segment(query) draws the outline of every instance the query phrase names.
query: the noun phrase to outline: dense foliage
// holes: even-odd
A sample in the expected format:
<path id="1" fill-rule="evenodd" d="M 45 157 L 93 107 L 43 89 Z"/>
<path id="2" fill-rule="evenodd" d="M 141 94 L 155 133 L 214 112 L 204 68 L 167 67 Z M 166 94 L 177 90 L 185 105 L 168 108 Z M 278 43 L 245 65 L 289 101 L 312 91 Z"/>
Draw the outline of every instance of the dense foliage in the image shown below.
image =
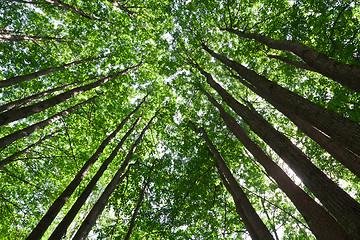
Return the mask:
<path id="1" fill-rule="evenodd" d="M 0 78 L 4 80 L 81 60 L 91 60 L 5 87 L 0 90 L 1 105 L 67 84 L 78 82 L 76 86 L 54 92 L 15 108 L 25 107 L 58 95 L 70 89 L 86 85 L 140 63 L 138 68 L 26 117 L 0 127 L 0 138 L 44 120 L 92 97 L 95 99 L 43 128 L 0 149 L 0 156 L 2 160 L 40 141 L 39 143 L 23 152 L 8 164 L 0 167 L 0 239 L 25 239 L 35 227 L 45 213 L 103 141 L 141 101 L 148 94 L 146 101 L 108 145 L 45 233 L 43 240 L 48 238 L 105 160 L 138 117 L 143 117 L 105 172 L 70 226 L 64 238 L 71 239 L 121 164 L 132 145 L 151 118 L 160 110 L 130 160 L 129 172 L 111 196 L 104 211 L 89 235 L 89 239 L 123 239 L 143 188 L 150 175 L 150 180 L 138 213 L 132 235 L 132 239 L 246 239 L 250 236 L 237 213 L 232 197 L 226 190 L 217 171 L 214 158 L 202 136 L 195 131 L 194 126 L 203 127 L 221 154 L 258 214 L 276 239 L 315 239 L 308 226 L 296 208 L 263 168 L 227 127 L 216 109 L 207 99 L 200 89 L 210 92 L 238 122 L 248 134 L 298 185 L 315 198 L 283 160 L 232 111 L 206 82 L 204 77 L 195 66 L 199 66 L 208 72 L 241 103 L 250 104 L 278 130 L 282 132 L 311 159 L 313 163 L 357 201 L 360 201 L 359 179 L 295 126 L 290 120 L 262 98 L 233 77 L 234 71 L 210 56 L 200 45 L 205 44 L 218 53 L 238 62 L 299 95 L 360 124 L 360 94 L 355 92 L 316 72 L 300 69 L 268 56 L 277 55 L 299 61 L 292 53 L 272 49 L 256 41 L 239 37 L 223 29 L 229 27 L 239 30 L 257 33 L 276 39 L 300 42 L 340 62 L 360 66 L 360 5 L 358 1 L 336 0 L 319 1 L 305 0 L 250 1 L 226 0 L 167 0 L 163 1 L 147 0 L 100 1 L 80 0 L 39 0 L 17 1 L 0 1 Z"/>

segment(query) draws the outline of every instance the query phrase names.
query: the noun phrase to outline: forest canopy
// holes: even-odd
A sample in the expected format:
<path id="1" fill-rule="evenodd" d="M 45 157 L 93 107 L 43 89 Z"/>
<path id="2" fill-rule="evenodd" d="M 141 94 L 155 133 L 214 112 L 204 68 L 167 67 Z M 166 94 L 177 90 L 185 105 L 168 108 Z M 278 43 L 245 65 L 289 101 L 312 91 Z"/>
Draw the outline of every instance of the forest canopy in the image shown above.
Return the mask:
<path id="1" fill-rule="evenodd" d="M 316 1 L 310 0 L 213 0 L 98 0 L 3 0 L 0 6 L 0 239 L 277 239 L 360 239 L 360 5 L 359 1 L 337 0 Z"/>

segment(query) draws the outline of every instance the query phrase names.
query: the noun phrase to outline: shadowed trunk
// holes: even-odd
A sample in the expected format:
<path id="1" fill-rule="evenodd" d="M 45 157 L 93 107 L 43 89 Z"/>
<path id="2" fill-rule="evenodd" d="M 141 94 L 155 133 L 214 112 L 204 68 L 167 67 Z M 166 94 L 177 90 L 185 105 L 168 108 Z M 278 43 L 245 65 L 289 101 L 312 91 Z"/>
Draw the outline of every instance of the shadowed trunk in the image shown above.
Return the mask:
<path id="1" fill-rule="evenodd" d="M 287 40 L 275 40 L 271 38 L 258 34 L 254 33 L 246 33 L 238 30 L 227 28 L 223 30 L 225 30 L 235 34 L 241 37 L 249 39 L 253 39 L 257 41 L 266 45 L 271 48 L 284 51 L 289 52 L 301 58 L 310 68 L 315 69 L 319 73 L 323 75 L 332 79 L 340 84 L 349 88 L 357 92 L 360 92 L 360 67 L 354 65 L 350 65 L 336 61 L 320 53 L 315 50 L 300 43 Z"/>
<path id="2" fill-rule="evenodd" d="M 109 165 L 117 155 L 118 152 L 122 147 L 127 138 L 129 137 L 137 125 L 141 118 L 140 116 L 122 138 L 110 155 L 102 164 L 98 171 L 93 177 L 71 208 L 66 215 L 58 225 L 54 231 L 51 235 L 48 240 L 61 239 L 66 233 L 69 226 L 75 217 L 90 195 L 92 191 L 96 185 L 98 181 L 105 171 Z"/>
<path id="3" fill-rule="evenodd" d="M 54 72 L 57 72 L 74 66 L 79 64 L 97 60 L 109 57 L 114 55 L 115 54 L 110 54 L 105 56 L 93 58 L 89 58 L 82 60 L 71 62 L 58 67 L 53 67 L 37 71 L 33 73 L 23 75 L 14 77 L 0 81 L 0 88 L 6 87 L 29 80 Z"/>
<path id="4" fill-rule="evenodd" d="M 318 239 L 331 240 L 350 239 L 347 234 L 329 213 L 313 199 L 291 180 L 288 176 L 255 142 L 253 142 L 243 129 L 230 114 L 228 114 L 222 106 L 208 93 L 202 89 L 203 93 L 207 96 L 208 100 L 219 110 L 221 116 L 228 128 L 264 168 L 268 175 L 272 177 L 276 182 L 281 190 L 285 193 L 294 204 L 306 221 L 312 232 Z"/>
<path id="5" fill-rule="evenodd" d="M 54 202 L 40 221 L 27 238 L 29 240 L 37 239 L 41 239 L 43 235 L 64 205 L 78 186 L 89 170 L 95 162 L 99 157 L 109 143 L 116 135 L 122 128 L 125 124 L 138 110 L 141 106 L 145 100 L 145 98 L 128 116 L 124 118 L 116 129 L 105 139 L 103 141 L 96 151 L 87 161 L 84 165 L 79 171 L 72 181 L 56 200 Z"/>
<path id="6" fill-rule="evenodd" d="M 11 109 L 16 107 L 20 107 L 23 105 L 30 103 L 35 100 L 39 99 L 44 96 L 48 95 L 54 92 L 62 90 L 66 88 L 74 86 L 79 84 L 83 82 L 81 81 L 78 82 L 69 84 L 51 89 L 44 91 L 40 93 L 35 94 L 28 97 L 13 101 L 8 103 L 1 106 L 0 107 L 0 112 L 3 112 Z"/>
<path id="7" fill-rule="evenodd" d="M 35 131 L 42 129 L 57 120 L 69 114 L 78 109 L 89 102 L 94 100 L 96 98 L 94 97 L 90 99 L 74 106 L 59 113 L 54 115 L 51 117 L 45 120 L 38 123 L 32 125 L 24 129 L 20 130 L 19 130 L 0 139 L 0 149 L 2 149 L 9 145 L 15 141 L 23 137 L 25 137 L 29 135 Z"/>
<path id="8" fill-rule="evenodd" d="M 257 239 L 262 240 L 269 239 L 273 239 L 272 235 L 267 228 L 258 215 L 240 186 L 237 181 L 232 174 L 226 163 L 218 151 L 209 138 L 206 132 L 203 128 L 198 129 L 202 134 L 211 151 L 215 157 L 218 169 L 221 175 L 223 175 L 225 179 L 223 181 L 226 187 L 229 191 L 233 198 L 238 212 L 240 217 L 245 220 L 244 222 L 247 230 L 248 230 L 252 239 Z M 250 227 L 247 225 L 250 224 Z"/>
<path id="9" fill-rule="evenodd" d="M 360 125 L 357 123 L 345 118 L 314 103 L 286 89 L 236 62 L 216 53 L 203 44 L 203 48 L 211 55 L 238 73 L 243 78 L 251 84 L 258 90 L 260 96 L 265 99 L 288 117 L 295 115 L 309 123 L 329 136 L 348 149 L 359 155 L 360 155 Z M 284 108 L 286 111 L 283 112 Z"/>
<path id="10" fill-rule="evenodd" d="M 13 109 L 0 114 L 0 126 L 5 125 L 11 122 L 27 117 L 31 115 L 42 111 L 50 107 L 56 106 L 58 104 L 66 100 L 79 94 L 97 87 L 120 76 L 125 74 L 129 72 L 130 70 L 138 68 L 141 65 L 139 64 L 132 67 L 127 68 L 117 73 L 100 79 L 92 83 L 72 89 L 53 97 L 35 104 L 17 109 Z"/>
<path id="11" fill-rule="evenodd" d="M 114 176 L 110 183 L 107 186 L 102 194 L 94 205 L 84 221 L 78 230 L 73 239 L 74 240 L 85 239 L 91 230 L 97 219 L 102 213 L 110 197 L 113 192 L 119 185 L 123 179 L 122 174 L 128 165 L 131 158 L 137 147 L 140 143 L 145 133 L 150 127 L 151 123 L 155 118 L 161 109 L 159 109 L 151 119 L 142 131 L 137 139 L 128 152 L 121 166 Z"/>
<path id="12" fill-rule="evenodd" d="M 311 160 L 284 135 L 278 131 L 259 114 L 253 109 L 249 109 L 240 103 L 235 99 L 224 89 L 220 85 L 214 81 L 211 75 L 204 71 L 201 71 L 210 86 L 217 91 L 224 101 L 242 118 L 257 135 L 261 138 L 283 159 L 302 181 L 305 185 L 320 201 L 324 206 L 336 219 L 351 236 L 356 239 L 360 237 L 360 212 L 360 204 L 352 198 L 337 185 L 326 176 L 322 171 L 312 164 Z"/>
<path id="13" fill-rule="evenodd" d="M 269 58 L 276 59 L 293 66 L 299 68 L 312 71 L 317 72 L 316 69 L 311 68 L 310 66 L 303 62 L 299 61 L 292 60 L 288 58 L 283 56 L 273 55 L 268 55 Z"/>

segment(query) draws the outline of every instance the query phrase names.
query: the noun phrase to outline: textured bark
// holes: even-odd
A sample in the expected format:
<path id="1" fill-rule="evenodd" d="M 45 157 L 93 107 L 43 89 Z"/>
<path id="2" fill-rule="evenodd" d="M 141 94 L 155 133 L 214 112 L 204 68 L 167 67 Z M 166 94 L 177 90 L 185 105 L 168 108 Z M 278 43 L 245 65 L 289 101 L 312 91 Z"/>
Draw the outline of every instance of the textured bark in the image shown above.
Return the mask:
<path id="1" fill-rule="evenodd" d="M 160 110 L 160 108 L 151 119 L 142 131 L 137 139 L 128 152 L 121 166 L 114 176 L 110 183 L 109 183 L 100 197 L 94 205 L 84 221 L 78 230 L 73 239 L 74 240 L 85 239 L 91 230 L 97 219 L 102 213 L 110 197 L 114 190 L 118 187 L 122 180 L 122 174 L 128 165 L 131 158 L 137 147 L 140 143 L 145 133 L 150 127 L 151 123 L 156 117 Z"/>
<path id="2" fill-rule="evenodd" d="M 336 61 L 320 53 L 315 50 L 300 43 L 295 42 L 286 40 L 275 40 L 271 38 L 258 34 L 254 33 L 247 33 L 233 29 L 228 28 L 224 29 L 239 36 L 244 38 L 253 39 L 257 41 L 266 45 L 271 48 L 284 51 L 289 52 L 299 57 L 309 66 L 314 69 L 319 73 L 334 80 L 342 85 L 347 87 L 357 92 L 360 92 L 360 67 L 354 65 L 350 65 Z"/>
<path id="3" fill-rule="evenodd" d="M 292 60 L 283 56 L 273 55 L 268 55 L 268 57 L 273 59 L 277 59 L 283 62 L 293 66 L 299 68 L 312 71 L 317 72 L 316 69 L 310 67 L 310 66 L 303 62 L 299 61 Z"/>
<path id="4" fill-rule="evenodd" d="M 72 89 L 53 97 L 35 104 L 17 109 L 13 109 L 0 114 L 0 126 L 5 125 L 9 123 L 26 117 L 31 115 L 42 111 L 50 107 L 56 106 L 58 104 L 70 98 L 79 94 L 97 87 L 124 74 L 128 73 L 130 70 L 138 68 L 139 65 L 135 65 L 137 66 L 130 67 L 117 73 L 100 79 L 92 83 Z"/>
<path id="5" fill-rule="evenodd" d="M 20 107 L 23 105 L 30 103 L 35 100 L 39 99 L 44 96 L 48 95 L 54 92 L 62 90 L 66 88 L 74 86 L 82 82 L 80 81 L 78 82 L 69 84 L 51 89 L 44 91 L 40 93 L 35 94 L 28 97 L 13 101 L 8 103 L 1 106 L 0 107 L 0 112 L 3 112 L 11 109 L 16 107 Z"/>
<path id="6" fill-rule="evenodd" d="M 94 100 L 96 98 L 94 97 L 90 99 L 74 106 L 59 113 L 54 115 L 47 119 L 38 123 L 32 125 L 24 129 L 20 130 L 19 130 L 0 139 L 0 149 L 4 148 L 15 141 L 23 137 L 25 137 L 29 135 L 35 131 L 42 129 L 60 118 L 69 114 L 78 109 L 89 102 Z"/>
<path id="7" fill-rule="evenodd" d="M 212 79 L 211 75 L 203 71 L 209 85 L 216 90 L 225 102 L 248 124 L 250 128 L 272 148 L 288 165 L 302 181 L 305 185 L 320 201 L 323 205 L 335 218 L 350 235 L 354 239 L 360 238 L 360 204 L 352 198 L 337 185 L 326 176 L 322 171 L 312 164 L 311 160 L 284 135 L 278 131 L 259 114 L 254 109 L 249 109 L 240 103 L 235 99 L 224 89 Z"/>
<path id="8" fill-rule="evenodd" d="M 149 171 L 147 180 L 142 189 L 140 193 L 138 201 L 133 213 L 130 221 L 129 228 L 125 237 L 124 240 L 130 240 L 135 224 L 135 222 L 138 212 L 140 208 L 147 188 L 150 182 L 150 177 L 154 166 L 154 162 L 153 164 Z"/>
<path id="9" fill-rule="evenodd" d="M 268 175 L 272 177 L 276 182 L 281 190 L 285 193 L 294 204 L 306 221 L 312 232 L 316 237 L 317 239 L 330 240 L 351 239 L 348 235 L 328 212 L 306 193 L 290 179 L 286 173 L 255 143 L 250 138 L 243 129 L 230 114 L 228 114 L 225 110 L 210 94 L 203 90 L 202 90 L 209 100 L 219 111 L 221 116 L 228 128 L 264 168 Z"/>
<path id="10" fill-rule="evenodd" d="M 346 167 L 353 173 L 360 178 L 360 156 L 350 151 L 344 146 L 325 134 L 321 131 L 306 121 L 302 120 L 298 115 L 293 114 L 286 108 L 280 105 L 277 105 L 278 110 L 285 114 L 302 132 L 308 136 L 317 143 L 333 157 Z M 233 76 L 236 78 L 242 83 L 250 89 L 256 93 L 262 96 L 266 96 L 266 94 L 259 89 L 250 84 L 237 76 Z M 267 96 L 267 99 L 270 99 L 270 96 Z"/>
<path id="11" fill-rule="evenodd" d="M 128 116 L 124 118 L 116 129 L 107 137 L 103 141 L 96 151 L 87 161 L 84 165 L 79 171 L 72 181 L 56 200 L 54 202 L 40 221 L 27 238 L 28 240 L 33 239 L 41 239 L 43 235 L 64 205 L 78 186 L 89 170 L 95 162 L 99 157 L 109 143 L 116 135 L 122 128 L 125 124 L 135 113 L 140 108 L 144 101 L 142 101 Z"/>
<path id="12" fill-rule="evenodd" d="M 18 157 L 27 152 L 31 149 L 37 146 L 43 142 L 44 141 L 50 138 L 54 137 L 55 134 L 53 133 L 54 134 L 50 134 L 38 140 L 38 141 L 34 143 L 22 150 L 17 152 L 6 158 L 1 161 L 0 162 L 0 168 L 12 162 L 17 160 Z"/>
<path id="13" fill-rule="evenodd" d="M 260 96 L 261 96 L 274 106 L 280 111 L 286 109 L 286 112 L 282 112 L 291 119 L 291 115 L 295 115 L 308 122 L 315 127 L 320 130 L 343 146 L 360 156 L 360 126 L 359 124 L 341 116 L 314 103 L 286 89 L 236 62 L 216 53 L 208 48 L 207 46 L 203 45 L 203 47 L 209 54 L 234 70 L 243 78 L 261 92 Z"/>
<path id="14" fill-rule="evenodd" d="M 104 56 L 93 58 L 89 58 L 82 60 L 71 62 L 58 67 L 53 67 L 37 71 L 37 72 L 32 73 L 14 77 L 0 81 L 0 88 L 6 87 L 29 80 L 54 72 L 57 72 L 74 66 L 79 64 L 97 60 L 109 57 L 114 55 L 112 54 Z"/>
<path id="15" fill-rule="evenodd" d="M 49 238 L 49 240 L 61 239 L 66 233 L 69 226 L 75 217 L 90 195 L 92 191 L 96 185 L 98 181 L 105 171 L 109 165 L 117 155 L 118 152 L 122 147 L 127 138 L 129 137 L 137 125 L 141 118 L 140 116 L 122 138 L 110 155 L 102 164 L 97 172 L 93 177 L 71 208 L 63 219 L 58 225 L 52 234 Z"/>
<path id="16" fill-rule="evenodd" d="M 260 218 L 251 204 L 247 197 L 227 166 L 226 163 L 218 151 L 209 138 L 206 132 L 203 128 L 198 129 L 202 134 L 207 144 L 211 150 L 215 157 L 219 171 L 225 178 L 229 185 L 229 189 L 232 196 L 236 205 L 236 209 L 239 209 L 238 213 L 242 219 L 248 219 L 244 222 L 246 227 L 249 232 L 252 239 L 260 239 L 258 240 L 267 239 L 273 239 L 272 235 Z M 250 228 L 247 226 L 247 220 L 251 226 Z"/>

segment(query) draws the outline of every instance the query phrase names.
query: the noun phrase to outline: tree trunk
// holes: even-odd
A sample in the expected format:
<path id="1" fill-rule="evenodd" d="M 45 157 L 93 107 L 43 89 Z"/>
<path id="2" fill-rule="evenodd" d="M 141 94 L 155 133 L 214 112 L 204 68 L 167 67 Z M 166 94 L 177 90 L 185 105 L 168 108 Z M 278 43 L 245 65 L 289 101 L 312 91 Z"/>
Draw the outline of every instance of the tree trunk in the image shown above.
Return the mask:
<path id="1" fill-rule="evenodd" d="M 285 115 L 290 118 L 290 115 L 296 115 L 306 121 L 332 138 L 345 147 L 357 154 L 360 155 L 360 128 L 359 124 L 343 117 L 320 106 L 288 90 L 260 75 L 253 71 L 246 68 L 235 61 L 229 59 L 210 50 L 207 46 L 203 45 L 203 47 L 207 52 L 220 61 L 234 70 L 243 78 L 259 90 L 262 94 L 260 95 L 273 105 L 279 110 L 286 109 Z"/>
<path id="2" fill-rule="evenodd" d="M 32 125 L 24 129 L 20 130 L 19 130 L 0 139 L 0 149 L 4 148 L 13 142 L 21 138 L 29 135 L 35 131 L 42 129 L 60 118 L 69 114 L 78 109 L 89 102 L 94 100 L 95 98 L 94 96 L 93 98 L 78 104 L 72 107 L 54 115 L 51 117 L 45 120 L 38 123 Z"/>
<path id="3" fill-rule="evenodd" d="M 132 11 L 128 8 L 122 4 L 121 5 L 118 1 L 114 0 L 107 0 L 110 2 L 116 7 L 123 11 L 129 15 L 133 17 L 137 17 L 136 13 Z"/>
<path id="4" fill-rule="evenodd" d="M 35 94 L 31 96 L 17 100 L 10 102 L 1 106 L 0 107 L 0 112 L 3 112 L 11 109 L 16 107 L 20 107 L 23 105 L 30 103 L 35 100 L 39 99 L 42 97 L 57 91 L 63 90 L 63 89 L 77 85 L 80 83 L 82 83 L 82 81 L 78 81 L 80 82 L 77 82 L 69 84 L 51 89 L 44 91 L 40 93 Z"/>
<path id="5" fill-rule="evenodd" d="M 122 75 L 125 74 L 131 70 L 138 68 L 139 64 L 135 66 L 130 67 L 115 74 L 99 79 L 99 80 L 89 84 L 75 88 L 70 90 L 48 99 L 35 104 L 17 109 L 13 109 L 6 112 L 0 114 L 0 126 L 5 125 L 9 123 L 26 117 L 31 115 L 42 111 L 50 107 L 56 106 L 58 104 L 68 99 L 81 93 L 92 89 L 101 85 Z"/>
<path id="6" fill-rule="evenodd" d="M 360 67 L 354 65 L 350 65 L 336 61 L 320 53 L 315 50 L 300 43 L 295 42 L 286 40 L 275 40 L 271 38 L 258 34 L 254 33 L 247 33 L 233 29 L 228 28 L 224 29 L 239 36 L 244 38 L 253 39 L 257 41 L 266 45 L 271 48 L 289 52 L 299 57 L 309 66 L 314 69 L 319 73 L 334 80 L 342 85 L 347 87 L 357 92 L 360 92 Z"/>
<path id="7" fill-rule="evenodd" d="M 99 157 L 109 143 L 116 135 L 122 128 L 125 124 L 139 109 L 143 103 L 145 99 L 128 115 L 128 116 L 124 118 L 116 129 L 105 139 L 103 141 L 96 151 L 87 161 L 77 174 L 72 181 L 56 200 L 54 202 L 40 221 L 27 238 L 29 240 L 37 239 L 41 239 L 43 235 L 61 209 L 81 182 L 89 170 L 95 162 Z"/>
<path id="8" fill-rule="evenodd" d="M 109 57 L 109 56 L 113 56 L 115 54 L 111 54 L 105 56 L 93 58 L 89 58 L 82 60 L 71 62 L 58 67 L 53 67 L 37 71 L 37 72 L 32 73 L 14 77 L 0 81 L 0 88 L 2 88 L 33 79 L 37 77 L 38 77 L 49 74 L 53 72 L 57 72 L 74 66 L 79 64 L 97 60 Z"/>
<path id="9" fill-rule="evenodd" d="M 245 147 L 264 168 L 268 175 L 272 177 L 276 182 L 281 190 L 285 193 L 294 204 L 306 221 L 315 237 L 318 239 L 331 240 L 350 239 L 348 235 L 328 212 L 321 206 L 316 203 L 313 199 L 291 180 L 285 172 L 253 141 L 250 138 L 243 129 L 230 114 L 228 114 L 225 110 L 210 94 L 203 90 L 202 90 L 209 100 L 219 111 L 221 116 L 228 128 Z"/>
<path id="10" fill-rule="evenodd" d="M 218 168 L 221 175 L 224 175 L 225 179 L 228 183 L 230 188 L 228 189 L 232 196 L 236 205 L 236 209 L 239 209 L 238 213 L 242 219 L 247 219 L 251 226 L 250 229 L 245 225 L 250 234 L 251 238 L 254 239 L 264 240 L 267 239 L 273 239 L 271 234 L 254 209 L 247 197 L 227 166 L 226 163 L 218 151 L 209 138 L 206 132 L 203 128 L 198 129 L 202 134 L 205 140 L 215 157 Z M 247 225 L 247 220 L 243 222 Z"/>
<path id="11" fill-rule="evenodd" d="M 14 41 L 18 42 L 23 41 L 33 41 L 38 42 L 36 41 L 53 40 L 58 42 L 62 42 L 67 43 L 69 40 L 70 39 L 52 37 L 42 36 L 33 36 L 21 34 L 18 35 L 10 33 L 9 31 L 3 32 L 3 30 L 0 30 L 1 34 L 0 32 L 0 42 L 3 41 Z"/>
<path id="12" fill-rule="evenodd" d="M 98 181 L 105 171 L 110 163 L 111 163 L 116 156 L 118 152 L 122 147 L 125 141 L 131 134 L 137 125 L 141 117 L 139 117 L 132 126 L 126 133 L 122 138 L 110 155 L 102 164 L 97 173 L 93 176 L 91 180 L 71 208 L 66 215 L 58 225 L 50 237 L 49 240 L 61 239 L 66 233 L 69 226 L 79 211 L 86 201 L 89 196 L 96 185 Z"/>
<path id="13" fill-rule="evenodd" d="M 286 108 L 278 104 L 277 109 L 286 115 L 302 132 L 308 136 L 317 143 L 325 150 L 329 153 L 342 164 L 346 167 L 353 173 L 360 178 L 360 156 L 350 151 L 344 146 L 333 140 L 335 139 L 328 136 L 312 125 L 306 121 L 302 120 L 298 115 L 293 114 Z M 250 89 L 259 95 L 266 96 L 263 92 L 239 77 L 237 76 L 233 76 L 236 78 L 242 83 Z M 271 97 L 267 96 L 269 99 Z"/>
<path id="14" fill-rule="evenodd" d="M 0 168 L 14 161 L 16 161 L 17 158 L 23 154 L 27 152 L 31 149 L 39 145 L 40 144 L 44 141 L 50 138 L 54 137 L 54 135 L 56 134 L 52 133 L 40 139 L 36 142 L 34 143 L 22 150 L 17 152 L 6 158 L 1 161 L 0 162 Z"/>
<path id="15" fill-rule="evenodd" d="M 283 56 L 273 55 L 268 55 L 268 57 L 273 59 L 277 59 L 283 62 L 293 66 L 299 68 L 312 71 L 317 72 L 317 70 L 310 67 L 310 66 L 303 62 L 299 61 L 292 60 L 288 58 Z"/>
<path id="16" fill-rule="evenodd" d="M 116 173 L 111 181 L 107 186 L 102 194 L 95 204 L 78 230 L 73 239 L 74 240 L 85 239 L 91 230 L 97 219 L 102 213 L 110 197 L 114 190 L 118 187 L 122 180 L 121 174 L 122 174 L 128 165 L 131 158 L 137 147 L 141 141 L 145 133 L 149 128 L 151 123 L 156 117 L 160 110 L 160 108 L 151 119 L 142 131 L 137 139 L 130 149 L 124 160 L 124 161 L 119 169 Z"/>
<path id="17" fill-rule="evenodd" d="M 129 228 L 125 237 L 124 240 L 130 240 L 131 235 L 133 231 L 134 225 L 135 227 L 135 222 L 138 212 L 140 208 L 147 188 L 150 182 L 150 177 L 155 163 L 155 161 L 149 171 L 147 180 L 140 193 L 140 195 L 136 206 L 133 213 L 130 221 Z"/>
<path id="18" fill-rule="evenodd" d="M 332 181 L 320 170 L 316 166 L 312 164 L 311 160 L 284 135 L 278 131 L 259 114 L 254 110 L 249 109 L 236 100 L 224 89 L 212 79 L 212 76 L 204 71 L 201 73 L 206 76 L 207 81 L 210 86 L 217 91 L 224 101 L 242 118 L 257 135 L 261 138 L 283 159 L 302 181 L 305 185 L 320 201 L 324 206 L 336 219 L 349 234 L 355 239 L 360 238 L 360 204 L 352 198 L 337 185 Z"/>

